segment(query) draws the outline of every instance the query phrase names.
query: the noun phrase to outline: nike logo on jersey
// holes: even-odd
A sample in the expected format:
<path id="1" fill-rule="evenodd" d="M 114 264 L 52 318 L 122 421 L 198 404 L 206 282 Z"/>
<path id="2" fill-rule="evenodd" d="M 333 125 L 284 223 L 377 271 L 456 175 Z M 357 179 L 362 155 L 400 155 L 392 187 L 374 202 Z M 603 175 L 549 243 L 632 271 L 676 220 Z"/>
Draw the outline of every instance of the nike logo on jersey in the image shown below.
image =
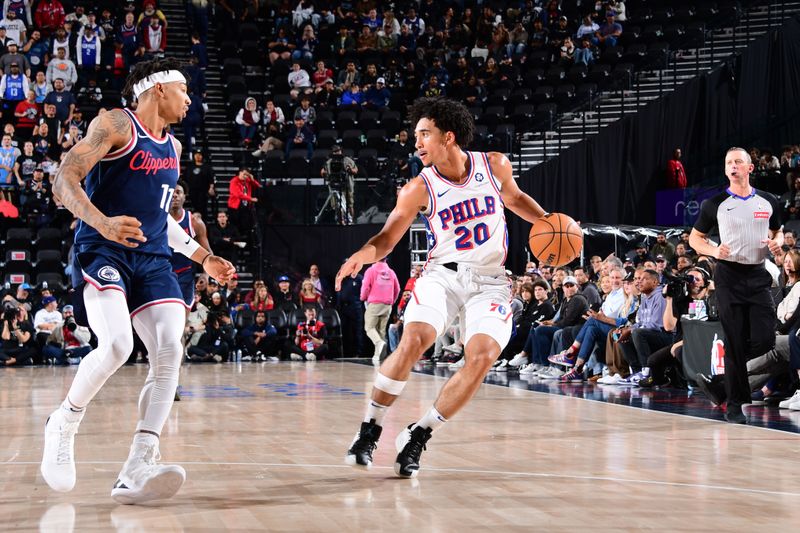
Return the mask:
<path id="1" fill-rule="evenodd" d="M 443 196 L 449 192 L 450 192 L 451 189 L 448 189 L 442 192 L 438 193 L 437 192 L 437 197 L 441 198 Z"/>
<path id="2" fill-rule="evenodd" d="M 730 210 L 736 209 L 736 205 L 735 207 L 727 208 L 725 209 L 728 211 L 732 211 Z"/>

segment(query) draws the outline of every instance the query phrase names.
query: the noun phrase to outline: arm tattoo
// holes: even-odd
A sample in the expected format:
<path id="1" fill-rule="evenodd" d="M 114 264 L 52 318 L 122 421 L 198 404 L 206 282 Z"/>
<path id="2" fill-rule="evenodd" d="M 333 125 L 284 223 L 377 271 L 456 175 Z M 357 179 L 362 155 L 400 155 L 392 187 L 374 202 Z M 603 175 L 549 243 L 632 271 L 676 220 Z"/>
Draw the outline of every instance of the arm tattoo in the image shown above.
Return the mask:
<path id="1" fill-rule="evenodd" d="M 130 135 L 130 123 L 127 117 L 120 111 L 111 111 L 91 124 L 87 137 L 76 144 L 66 155 L 53 182 L 53 193 L 69 211 L 82 220 L 102 233 L 101 228 L 97 226 L 106 222 L 104 216 L 91 202 L 81 186 L 81 181 L 91 171 L 92 167 L 104 157 L 113 148 L 112 139 Z M 124 130 L 122 126 L 124 120 Z"/>

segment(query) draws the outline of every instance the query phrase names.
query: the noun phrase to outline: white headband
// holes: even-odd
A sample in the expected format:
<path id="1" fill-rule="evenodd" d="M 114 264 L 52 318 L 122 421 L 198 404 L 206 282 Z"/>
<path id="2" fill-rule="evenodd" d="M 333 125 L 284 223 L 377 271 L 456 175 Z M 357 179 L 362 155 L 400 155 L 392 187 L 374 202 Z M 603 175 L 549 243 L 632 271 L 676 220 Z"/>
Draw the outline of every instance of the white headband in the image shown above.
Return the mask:
<path id="1" fill-rule="evenodd" d="M 151 88 L 157 83 L 162 83 L 179 82 L 186 83 L 186 78 L 179 70 L 168 70 L 154 73 L 141 80 L 134 85 L 133 90 L 134 97 L 138 99 L 141 94 Z"/>

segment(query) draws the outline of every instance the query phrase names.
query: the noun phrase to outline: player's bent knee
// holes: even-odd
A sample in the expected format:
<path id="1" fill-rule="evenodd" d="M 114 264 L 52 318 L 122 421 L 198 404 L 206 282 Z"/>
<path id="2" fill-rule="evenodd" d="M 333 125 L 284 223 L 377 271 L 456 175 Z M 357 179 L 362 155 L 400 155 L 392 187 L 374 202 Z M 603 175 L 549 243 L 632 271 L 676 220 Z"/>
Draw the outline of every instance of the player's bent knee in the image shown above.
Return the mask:
<path id="1" fill-rule="evenodd" d="M 475 353 L 466 355 L 465 365 L 479 370 L 488 370 L 493 365 L 497 358 L 497 353 L 488 353 L 485 352 L 481 353 Z"/>
<path id="2" fill-rule="evenodd" d="M 121 365 L 127 361 L 134 349 L 134 342 L 132 334 L 119 334 L 110 340 L 109 355 L 114 358 L 115 361 Z"/>

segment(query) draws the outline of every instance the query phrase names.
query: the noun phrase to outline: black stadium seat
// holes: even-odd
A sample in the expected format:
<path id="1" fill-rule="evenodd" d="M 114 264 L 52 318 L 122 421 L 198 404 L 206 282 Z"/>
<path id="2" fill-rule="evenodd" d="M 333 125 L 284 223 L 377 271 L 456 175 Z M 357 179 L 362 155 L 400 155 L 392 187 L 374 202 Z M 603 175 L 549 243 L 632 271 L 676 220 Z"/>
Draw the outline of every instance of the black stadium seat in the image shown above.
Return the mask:
<path id="1" fill-rule="evenodd" d="M 41 250 L 36 253 L 36 259 L 35 264 L 37 273 L 59 273 L 63 272 L 64 265 L 62 263 L 62 259 L 60 251 L 56 250 Z"/>

